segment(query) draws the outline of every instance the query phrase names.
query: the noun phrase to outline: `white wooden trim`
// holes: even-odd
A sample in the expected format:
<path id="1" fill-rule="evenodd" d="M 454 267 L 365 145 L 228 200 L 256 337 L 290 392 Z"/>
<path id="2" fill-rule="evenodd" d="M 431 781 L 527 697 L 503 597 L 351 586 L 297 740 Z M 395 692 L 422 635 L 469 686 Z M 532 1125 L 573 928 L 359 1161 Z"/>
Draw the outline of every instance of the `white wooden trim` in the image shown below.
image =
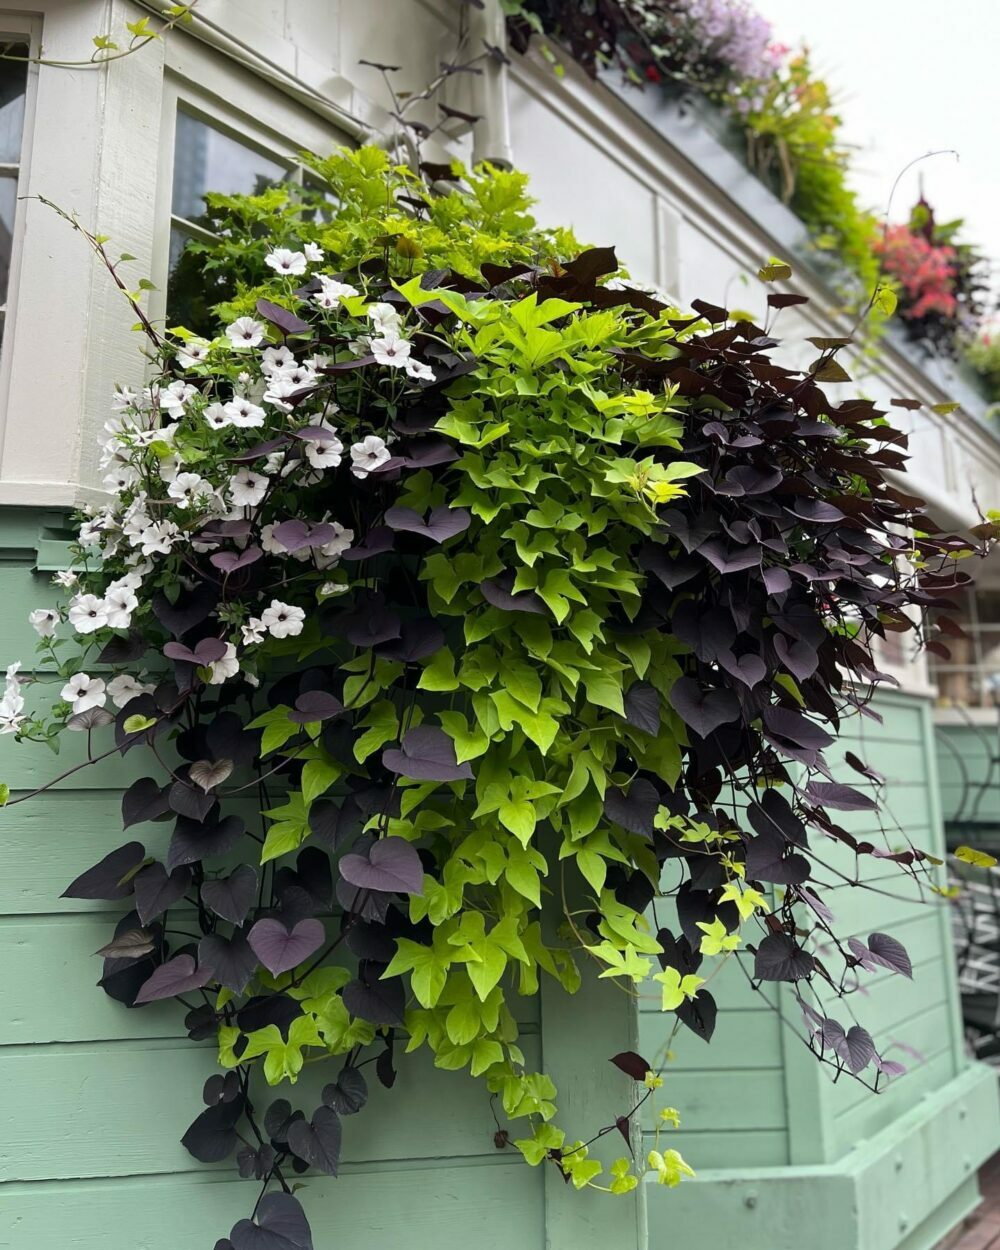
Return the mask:
<path id="1" fill-rule="evenodd" d="M 24 116 L 17 166 L 4 164 L 0 168 L 5 173 L 16 173 L 18 202 L 16 206 L 11 245 L 11 258 L 6 295 L 3 306 L 3 331 L 5 350 L 0 351 L 0 455 L 2 455 L 3 430 L 5 424 L 6 404 L 13 350 L 11 340 L 16 319 L 25 225 L 26 209 L 21 199 L 26 193 L 29 183 L 38 75 L 38 65 L 28 62 Z M 31 55 L 36 55 L 41 43 L 42 25 L 40 16 L 18 13 L 0 12 L 0 38 L 13 37 L 27 41 Z"/>

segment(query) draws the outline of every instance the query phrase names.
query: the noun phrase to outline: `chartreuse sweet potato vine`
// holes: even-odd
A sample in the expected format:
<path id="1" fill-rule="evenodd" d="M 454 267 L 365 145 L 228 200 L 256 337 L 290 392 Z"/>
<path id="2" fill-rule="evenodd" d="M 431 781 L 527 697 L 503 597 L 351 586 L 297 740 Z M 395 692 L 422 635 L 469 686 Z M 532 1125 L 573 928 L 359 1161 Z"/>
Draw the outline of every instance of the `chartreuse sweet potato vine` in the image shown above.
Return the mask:
<path id="1" fill-rule="evenodd" d="M 842 993 L 876 965 L 910 973 L 905 949 L 885 933 L 841 945 L 821 893 L 837 874 L 812 856 L 811 833 L 920 869 L 924 853 L 856 843 L 830 812 L 873 805 L 868 795 L 831 779 L 822 751 L 878 681 L 869 642 L 888 629 L 914 629 L 913 605 L 930 608 L 961 579 L 952 566 L 968 545 L 938 533 L 882 472 L 902 464 L 901 440 L 867 401 L 828 402 L 818 385 L 841 341 L 831 341 L 806 375 L 769 360 L 774 338 L 706 303 L 686 318 L 626 283 L 611 249 L 584 250 L 530 222 L 523 177 L 487 168 L 467 174 L 443 197 L 374 149 L 312 162 L 337 204 L 292 188 L 209 202 L 218 243 L 193 246 L 174 287 L 198 322 L 147 335 L 159 371 L 142 393 L 119 392 L 103 457 L 112 502 L 83 516 L 67 606 L 33 613 L 43 656 L 60 674 L 50 714 L 29 716 L 15 665 L 0 710 L 4 731 L 57 745 L 63 730 L 86 733 L 89 759 L 139 751 L 150 771 L 123 795 L 124 825 L 167 823 L 165 854 L 128 840 L 68 887 L 70 897 L 121 899 L 128 910 L 104 951 L 103 989 L 128 1007 L 176 997 L 193 1039 L 218 1035 L 221 1068 L 183 1142 L 203 1162 L 237 1154 L 240 1171 L 263 1186 L 254 1213 L 218 1244 L 248 1250 L 264 1227 L 304 1250 L 312 1237 L 289 1177 L 308 1168 L 337 1173 L 342 1121 L 366 1103 L 368 1062 L 388 1086 L 403 1052 L 429 1047 L 436 1064 L 483 1080 L 484 1133 L 502 1115 L 497 1144 L 560 1169 L 574 1184 L 627 1192 L 647 1168 L 671 1186 L 691 1171 L 665 1139 L 642 1161 L 626 1150 L 608 1171 L 589 1153 L 592 1139 L 616 1128 L 630 1144 L 635 1112 L 662 1083 L 653 1060 L 629 1052 L 612 1059 L 636 1084 L 600 1125 L 560 1125 L 554 1082 L 525 1065 L 513 1005 L 550 977 L 572 992 L 587 975 L 659 997 L 671 1024 L 711 1037 L 716 1010 L 706 983 L 720 961 L 750 953 L 749 977 L 794 984 L 815 1054 L 874 1083 L 892 1071 L 863 1029 L 828 1018 L 815 986 Z M 282 1097 L 260 1110 L 263 1083 L 294 1083 L 305 1062 L 334 1060 L 319 1108 L 295 1109 Z M 676 934 L 645 917 L 669 895 Z M 658 1121 L 667 1135 L 679 1112 L 665 1106 Z M 809 949 L 815 937 L 830 947 L 820 965 Z M 221 327 L 203 311 L 220 300 Z"/>

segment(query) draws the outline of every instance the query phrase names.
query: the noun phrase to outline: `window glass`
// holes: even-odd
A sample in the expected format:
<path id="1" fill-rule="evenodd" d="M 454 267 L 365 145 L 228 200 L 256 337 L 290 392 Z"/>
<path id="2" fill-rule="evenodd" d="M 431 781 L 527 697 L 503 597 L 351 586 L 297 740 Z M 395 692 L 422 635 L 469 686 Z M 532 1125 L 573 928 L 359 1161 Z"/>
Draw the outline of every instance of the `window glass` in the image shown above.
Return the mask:
<path id="1" fill-rule="evenodd" d="M 13 251 L 13 238 L 15 214 L 17 201 L 17 181 L 16 176 L 0 174 L 0 306 L 6 303 L 10 264 Z"/>
<path id="2" fill-rule="evenodd" d="M 204 193 L 208 191 L 230 194 L 256 193 L 288 176 L 288 167 L 217 130 L 206 123 L 183 112 L 177 113 L 172 198 L 172 212 L 176 216 L 196 223 L 204 212 Z"/>
<path id="3" fill-rule="evenodd" d="M 18 179 L 24 123 L 28 65 L 26 61 L 0 59 L 0 349 L 3 342 L 10 270 L 14 249 L 14 235 Z M 30 47 L 25 43 L 0 41 L 8 57 L 28 57 Z"/>
<path id="4" fill-rule="evenodd" d="M 0 164 L 16 164 L 20 158 L 21 139 L 23 130 L 27 81 L 27 62 L 5 59 L 0 62 Z M 28 48 L 25 44 L 4 45 L 8 56 L 28 56 Z"/>
<path id="5" fill-rule="evenodd" d="M 212 306 L 232 296 L 224 277 L 202 274 L 197 258 L 184 250 L 192 238 L 212 238 L 205 213 L 204 193 L 240 194 L 257 193 L 292 176 L 294 167 L 274 156 L 266 155 L 180 109 L 177 113 L 171 203 L 172 208 L 166 312 L 169 325 L 183 325 L 195 332 L 209 333 L 213 327 Z"/>

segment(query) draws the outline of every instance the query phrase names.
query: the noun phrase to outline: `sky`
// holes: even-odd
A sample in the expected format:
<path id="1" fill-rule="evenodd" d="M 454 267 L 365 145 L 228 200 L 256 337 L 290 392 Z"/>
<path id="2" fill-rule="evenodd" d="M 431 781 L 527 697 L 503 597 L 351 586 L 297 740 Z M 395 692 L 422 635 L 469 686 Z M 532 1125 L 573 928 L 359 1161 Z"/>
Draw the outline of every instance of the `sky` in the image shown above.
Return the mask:
<path id="1" fill-rule="evenodd" d="M 845 140 L 855 147 L 852 180 L 865 206 L 884 214 L 894 179 L 907 163 L 934 149 L 955 149 L 959 155 L 939 155 L 923 161 L 903 177 L 892 201 L 892 219 L 904 220 L 919 191 L 918 178 L 922 173 L 925 194 L 940 222 L 963 216 L 968 225 L 962 237 L 977 244 L 993 261 L 994 286 L 1000 288 L 1000 0 L 769 0 L 754 0 L 754 7 L 773 23 L 778 40 L 796 46 L 804 42 L 811 48 L 814 71 L 827 80 L 843 122 Z"/>

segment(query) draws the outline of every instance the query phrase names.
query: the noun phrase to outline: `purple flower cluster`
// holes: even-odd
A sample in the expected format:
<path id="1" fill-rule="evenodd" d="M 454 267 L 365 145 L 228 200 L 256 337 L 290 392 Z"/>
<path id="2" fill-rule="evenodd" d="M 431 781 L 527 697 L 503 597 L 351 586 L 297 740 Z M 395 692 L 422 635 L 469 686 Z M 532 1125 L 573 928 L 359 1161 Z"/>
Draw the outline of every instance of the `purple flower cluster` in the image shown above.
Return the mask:
<path id="1" fill-rule="evenodd" d="M 787 49 L 774 42 L 772 25 L 744 0 L 677 0 L 677 10 L 689 23 L 688 40 L 699 48 L 702 55 L 723 64 L 735 82 L 769 79 L 779 68 Z"/>

